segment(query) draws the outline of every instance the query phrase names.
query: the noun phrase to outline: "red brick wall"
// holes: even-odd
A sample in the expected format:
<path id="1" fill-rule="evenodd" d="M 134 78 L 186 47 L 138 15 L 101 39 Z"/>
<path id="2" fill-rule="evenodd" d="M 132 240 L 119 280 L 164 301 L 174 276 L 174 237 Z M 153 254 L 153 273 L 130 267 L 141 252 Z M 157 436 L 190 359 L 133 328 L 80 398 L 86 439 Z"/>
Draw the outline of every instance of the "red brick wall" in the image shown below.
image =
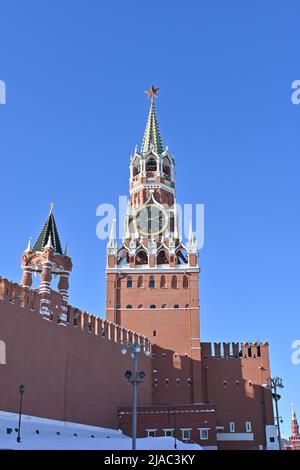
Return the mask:
<path id="1" fill-rule="evenodd" d="M 203 396 L 205 401 L 215 403 L 217 407 L 217 426 L 224 426 L 224 432 L 229 433 L 229 421 L 235 422 L 235 433 L 246 433 L 245 422 L 250 421 L 252 425 L 252 430 L 255 436 L 255 441 L 243 444 L 248 448 L 257 447 L 261 445 L 265 446 L 265 424 L 274 424 L 271 392 L 263 386 L 267 384 L 270 374 L 268 344 L 260 343 L 260 357 L 256 345 L 249 345 L 251 356 L 249 356 L 247 343 L 238 348 L 238 343 L 234 343 L 237 347 L 233 354 L 229 354 L 229 344 L 225 345 L 225 351 L 221 352 L 217 343 L 216 346 L 216 355 L 211 356 L 211 343 L 201 343 L 202 351 L 202 359 L 201 363 L 203 378 Z M 236 448 L 241 443 L 219 442 L 219 448 Z M 241 351 L 241 358 L 238 352 Z"/>
<path id="2" fill-rule="evenodd" d="M 149 337 L 153 345 L 153 370 L 157 370 L 153 375 L 153 403 L 189 403 L 202 401 L 201 369 L 200 363 L 198 273 L 153 273 L 133 272 L 119 274 L 113 273 L 107 274 L 107 318 L 134 331 L 141 333 Z M 150 276 L 155 282 L 155 288 L 149 287 Z M 183 287 L 184 275 L 188 280 L 188 287 Z M 171 284 L 175 275 L 177 280 L 177 287 Z M 132 279 L 132 287 L 127 287 L 128 278 Z M 165 287 L 161 287 L 162 275 L 165 279 Z M 143 285 L 139 288 L 139 278 L 143 279 Z M 150 308 L 151 304 L 156 306 L 155 310 Z M 120 310 L 116 310 L 116 305 L 120 306 Z M 173 308 L 176 303 L 180 308 Z M 131 304 L 131 309 L 125 308 Z M 166 308 L 161 307 L 165 304 Z M 169 385 L 166 380 L 170 381 Z"/>
<path id="3" fill-rule="evenodd" d="M 107 274 L 107 289 L 106 318 L 119 324 L 149 337 L 152 343 L 174 351 L 180 354 L 192 356 L 192 338 L 199 339 L 199 309 L 198 286 L 198 273 L 188 274 L 189 288 L 183 288 L 183 281 L 184 273 L 176 273 L 177 283 L 177 288 L 172 288 L 172 279 L 175 274 L 170 273 L 162 274 L 146 274 L 136 273 L 121 274 L 119 287 L 115 287 L 118 274 Z M 160 281 L 164 274 L 166 281 L 166 287 L 160 287 Z M 155 281 L 155 288 L 149 288 L 150 275 Z M 132 288 L 127 288 L 127 280 L 129 276 L 133 282 Z M 138 277 L 143 277 L 143 287 L 138 287 Z M 120 305 L 120 311 L 116 313 L 116 305 Z M 127 305 L 132 305 L 132 309 L 126 309 Z M 149 305 L 155 305 L 156 309 L 151 309 Z M 175 304 L 179 305 L 179 309 L 174 308 Z M 161 307 L 166 304 L 166 308 Z"/>
<path id="4" fill-rule="evenodd" d="M 6 342 L 7 365 L 0 365 L 0 381 L 1 385 L 0 402 L 0 410 L 17 412 L 19 405 L 18 387 L 22 382 L 26 388 L 24 395 L 24 414 L 117 428 L 117 407 L 131 405 L 131 385 L 127 383 L 124 377 L 125 370 L 131 367 L 130 357 L 120 355 L 120 342 L 115 342 L 95 333 L 82 330 L 82 326 L 60 325 L 56 322 L 45 320 L 38 312 L 15 305 L 7 300 L 0 300 L 0 339 Z M 146 373 L 145 383 L 140 385 L 140 404 L 151 404 L 151 360 L 141 353 L 138 367 Z"/>

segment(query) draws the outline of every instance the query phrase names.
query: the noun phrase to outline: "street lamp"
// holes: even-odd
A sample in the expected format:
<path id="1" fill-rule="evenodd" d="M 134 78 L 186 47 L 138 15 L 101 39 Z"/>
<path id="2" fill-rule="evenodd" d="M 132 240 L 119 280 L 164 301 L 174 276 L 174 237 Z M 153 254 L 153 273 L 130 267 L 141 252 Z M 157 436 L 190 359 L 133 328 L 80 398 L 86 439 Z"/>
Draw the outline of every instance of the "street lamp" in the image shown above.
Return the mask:
<path id="1" fill-rule="evenodd" d="M 143 348 L 144 355 L 149 356 L 151 351 L 145 345 L 141 346 L 140 344 L 136 343 L 127 343 L 123 343 L 121 347 L 121 352 L 124 356 L 129 350 L 132 360 L 133 373 L 131 370 L 126 370 L 125 375 L 126 380 L 133 385 L 133 402 L 132 425 L 132 450 L 136 450 L 137 421 L 137 387 L 145 378 L 145 372 L 141 371 L 138 374 L 138 355 Z"/>
<path id="2" fill-rule="evenodd" d="M 21 424 L 22 408 L 23 394 L 25 390 L 25 386 L 23 384 L 19 386 L 20 399 L 19 416 L 18 434 L 17 438 L 17 442 L 20 443 L 21 441 L 21 434 L 20 436 L 21 428 Z"/>
<path id="3" fill-rule="evenodd" d="M 269 378 L 269 383 L 268 387 L 272 392 L 272 398 L 273 398 L 275 402 L 276 418 L 278 434 L 278 438 L 279 450 L 282 450 L 281 441 L 280 421 L 281 422 L 283 422 L 279 415 L 278 401 L 279 401 L 281 397 L 282 396 L 277 393 L 277 389 L 280 388 L 284 388 L 284 386 L 282 382 L 282 379 L 278 377 L 274 377 L 276 378 Z"/>

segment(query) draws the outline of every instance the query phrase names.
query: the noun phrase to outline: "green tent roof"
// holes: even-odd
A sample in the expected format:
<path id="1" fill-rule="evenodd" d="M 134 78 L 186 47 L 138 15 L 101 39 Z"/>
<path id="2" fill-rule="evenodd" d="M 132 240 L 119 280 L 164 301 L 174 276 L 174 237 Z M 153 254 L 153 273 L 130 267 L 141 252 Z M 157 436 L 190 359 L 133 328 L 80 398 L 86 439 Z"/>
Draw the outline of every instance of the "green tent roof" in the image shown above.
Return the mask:
<path id="1" fill-rule="evenodd" d="M 56 253 L 63 254 L 59 237 L 55 221 L 52 206 L 49 215 L 45 223 L 43 228 L 40 233 L 38 238 L 35 243 L 31 251 L 32 252 L 42 251 L 47 244 L 50 236 L 51 243 Z"/>

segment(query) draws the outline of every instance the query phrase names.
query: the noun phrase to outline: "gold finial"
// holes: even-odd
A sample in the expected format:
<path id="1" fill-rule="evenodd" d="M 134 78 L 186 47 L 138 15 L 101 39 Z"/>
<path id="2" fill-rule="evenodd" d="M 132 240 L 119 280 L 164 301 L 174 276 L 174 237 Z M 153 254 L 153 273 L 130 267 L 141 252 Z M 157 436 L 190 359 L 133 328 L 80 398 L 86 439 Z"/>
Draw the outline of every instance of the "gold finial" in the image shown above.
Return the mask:
<path id="1" fill-rule="evenodd" d="M 55 205 L 52 201 L 50 204 L 50 213 L 52 213 L 55 206 Z"/>
<path id="2" fill-rule="evenodd" d="M 157 92 L 159 89 L 160 88 L 155 88 L 152 84 L 152 87 L 148 90 L 145 91 L 146 94 L 148 94 L 148 98 L 152 100 L 154 100 L 155 97 L 158 97 Z"/>

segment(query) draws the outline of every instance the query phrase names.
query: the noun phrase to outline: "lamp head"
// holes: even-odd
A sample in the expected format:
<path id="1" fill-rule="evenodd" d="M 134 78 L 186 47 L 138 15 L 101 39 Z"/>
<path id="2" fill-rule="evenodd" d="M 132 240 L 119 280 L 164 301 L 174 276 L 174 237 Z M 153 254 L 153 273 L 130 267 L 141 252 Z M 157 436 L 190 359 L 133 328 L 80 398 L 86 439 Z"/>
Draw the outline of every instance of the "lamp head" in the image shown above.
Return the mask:
<path id="1" fill-rule="evenodd" d="M 129 381 L 131 380 L 132 376 L 132 372 L 130 370 L 126 370 L 125 374 L 125 378 Z"/>

